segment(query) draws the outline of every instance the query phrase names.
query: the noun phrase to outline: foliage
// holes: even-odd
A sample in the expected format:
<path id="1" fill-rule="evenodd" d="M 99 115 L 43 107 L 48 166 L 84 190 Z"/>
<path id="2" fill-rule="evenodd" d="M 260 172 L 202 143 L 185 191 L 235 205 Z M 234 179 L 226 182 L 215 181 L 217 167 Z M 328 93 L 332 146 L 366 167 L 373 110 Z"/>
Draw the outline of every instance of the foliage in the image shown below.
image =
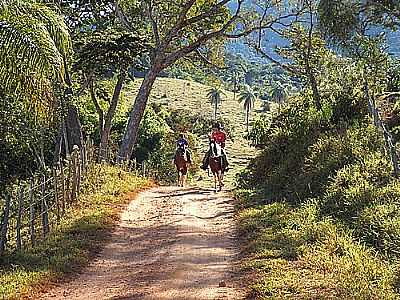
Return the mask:
<path id="1" fill-rule="evenodd" d="M 49 108 L 49 103 L 53 97 L 52 81 L 63 82 L 65 61 L 71 54 L 71 40 L 66 26 L 62 18 L 53 6 L 35 1 L 3 0 L 0 3 L 0 41 L 0 75 L 1 87 L 6 93 L 24 97 L 29 106 L 38 109 Z"/>
<path id="2" fill-rule="evenodd" d="M 250 86 L 246 85 L 244 86 L 244 90 L 240 93 L 238 101 L 244 104 L 243 105 L 243 106 L 246 111 L 250 111 L 254 106 L 254 102 L 256 101 L 257 97 L 255 93 L 251 88 Z"/>
<path id="3" fill-rule="evenodd" d="M 360 36 L 376 33 L 372 29 L 376 26 L 382 26 L 394 30 L 398 29 L 400 16 L 398 12 L 400 7 L 398 1 L 391 0 L 383 1 L 368 1 L 364 2 L 341 0 L 321 0 L 318 8 L 321 27 L 329 38 L 336 42 L 347 44 L 350 40 L 358 35 Z"/>
<path id="4" fill-rule="evenodd" d="M 321 111 L 315 109 L 310 88 L 303 89 L 298 95 L 291 96 L 280 112 L 271 114 L 257 121 L 258 128 L 254 128 L 250 135 L 263 149 L 239 179 L 240 187 L 251 190 L 240 195 L 243 218 L 240 222 L 244 227 L 254 224 L 245 234 L 249 237 L 249 268 L 258 270 L 261 278 L 253 288 L 255 295 L 261 298 L 312 298 L 315 292 L 320 296 L 335 299 L 398 299 L 399 232 L 397 228 L 399 224 L 397 200 L 399 193 L 398 180 L 393 177 L 391 163 L 384 149 L 384 141 L 381 133 L 371 124 L 363 86 L 366 79 L 371 85 L 370 93 L 388 95 L 377 98 L 377 104 L 386 109 L 384 120 L 396 124 L 393 105 L 397 98 L 389 90 L 396 90 L 396 69 L 387 70 L 387 60 L 384 53 L 373 43 L 363 42 L 364 57 L 371 57 L 370 61 L 341 58 L 326 50 L 324 58 L 316 64 L 316 77 L 321 97 Z M 393 104 L 388 105 L 382 98 Z"/>
<path id="5" fill-rule="evenodd" d="M 31 113 L 26 111 L 22 102 L 14 97 L 0 94 L 0 191 L 9 183 L 13 181 L 17 178 L 23 178 L 28 176 L 37 169 L 43 168 L 43 164 L 47 165 L 52 161 L 54 148 L 53 141 L 57 133 L 53 123 L 48 123 L 38 122 Z"/>

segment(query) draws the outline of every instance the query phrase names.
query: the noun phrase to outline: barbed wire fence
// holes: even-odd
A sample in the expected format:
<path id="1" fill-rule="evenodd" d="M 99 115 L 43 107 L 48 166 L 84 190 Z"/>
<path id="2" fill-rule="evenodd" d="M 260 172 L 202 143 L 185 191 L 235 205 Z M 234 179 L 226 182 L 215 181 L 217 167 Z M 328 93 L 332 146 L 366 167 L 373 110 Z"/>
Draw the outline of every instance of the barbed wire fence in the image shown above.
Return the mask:
<path id="1" fill-rule="evenodd" d="M 82 187 L 90 169 L 96 164 L 96 157 L 94 145 L 89 141 L 81 148 L 74 146 L 72 153 L 66 159 L 61 161 L 50 169 L 34 175 L 29 179 L 18 183 L 9 188 L 4 196 L 0 196 L 0 258 L 6 252 L 20 251 L 27 247 L 32 247 L 46 239 L 50 232 L 58 227 L 66 213 L 67 209 L 79 200 L 79 196 L 82 191 Z M 121 168 L 128 172 L 134 173 L 136 176 L 151 177 L 153 173 L 148 167 L 145 161 L 139 164 L 134 159 L 120 165 Z M 103 163 L 110 164 L 111 160 Z"/>

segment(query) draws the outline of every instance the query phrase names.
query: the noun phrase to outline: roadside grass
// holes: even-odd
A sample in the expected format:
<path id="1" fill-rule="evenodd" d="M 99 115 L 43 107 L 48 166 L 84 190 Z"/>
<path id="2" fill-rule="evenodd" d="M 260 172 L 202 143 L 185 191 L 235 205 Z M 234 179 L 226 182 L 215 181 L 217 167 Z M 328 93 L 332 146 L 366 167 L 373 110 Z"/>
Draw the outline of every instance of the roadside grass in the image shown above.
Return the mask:
<path id="1" fill-rule="evenodd" d="M 18 299 L 28 294 L 39 291 L 48 284 L 61 279 L 73 272 L 77 271 L 88 264 L 89 260 L 100 251 L 104 241 L 110 236 L 111 230 L 118 219 L 119 212 L 132 198 L 137 191 L 150 185 L 150 182 L 143 178 L 136 177 L 116 167 L 103 165 L 94 165 L 90 169 L 83 188 L 84 192 L 80 197 L 79 202 L 73 204 L 68 208 L 66 216 L 52 233 L 40 244 L 17 253 L 10 253 L 0 258 L 0 299 Z"/>
<path id="2" fill-rule="evenodd" d="M 251 273 L 255 272 L 257 277 L 251 288 L 249 299 L 398 299 L 397 267 L 390 264 L 386 257 L 382 256 L 375 250 L 355 240 L 344 226 L 335 222 L 329 218 L 320 216 L 317 201 L 311 201 L 296 208 L 292 207 L 284 201 L 278 201 L 273 203 L 254 205 L 254 197 L 250 206 L 244 204 L 246 192 L 238 191 L 242 208 L 239 214 L 240 233 L 246 238 L 244 269 Z"/>

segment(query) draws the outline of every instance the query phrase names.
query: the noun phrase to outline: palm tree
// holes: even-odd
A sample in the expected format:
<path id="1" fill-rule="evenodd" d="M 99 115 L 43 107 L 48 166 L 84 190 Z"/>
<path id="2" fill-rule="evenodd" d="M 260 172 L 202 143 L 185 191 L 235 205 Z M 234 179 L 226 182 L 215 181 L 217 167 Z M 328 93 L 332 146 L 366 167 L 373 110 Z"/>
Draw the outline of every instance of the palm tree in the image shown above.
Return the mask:
<path id="1" fill-rule="evenodd" d="M 0 88 L 6 93 L 15 95 L 19 98 L 23 98 L 36 107 L 43 104 L 48 104 L 52 96 L 52 82 L 64 80 L 64 72 L 66 64 L 66 58 L 72 53 L 71 39 L 66 25 L 62 17 L 56 12 L 55 7 L 32 0 L 0 0 Z"/>
<path id="2" fill-rule="evenodd" d="M 284 86 L 278 83 L 278 84 L 273 85 L 271 91 L 271 100 L 279 104 L 279 113 L 281 108 L 282 103 L 284 103 L 287 98 L 288 94 Z"/>
<path id="3" fill-rule="evenodd" d="M 239 102 L 242 103 L 243 101 L 243 106 L 246 113 L 246 122 L 247 132 L 249 132 L 249 124 L 250 112 L 254 106 L 254 104 L 257 98 L 255 93 L 249 85 L 245 85 L 244 89 L 240 94 L 239 98 Z"/>
<path id="4" fill-rule="evenodd" d="M 214 119 L 217 120 L 217 115 L 218 105 L 221 104 L 222 100 L 223 100 L 222 96 L 226 96 L 226 95 L 220 87 L 213 87 L 208 90 L 208 92 L 207 96 L 210 102 L 214 107 Z"/>
<path id="5" fill-rule="evenodd" d="M 232 84 L 233 88 L 234 97 L 233 99 L 235 102 L 236 98 L 236 94 L 238 90 L 238 74 L 236 70 L 230 75 L 230 76 L 228 80 Z"/>

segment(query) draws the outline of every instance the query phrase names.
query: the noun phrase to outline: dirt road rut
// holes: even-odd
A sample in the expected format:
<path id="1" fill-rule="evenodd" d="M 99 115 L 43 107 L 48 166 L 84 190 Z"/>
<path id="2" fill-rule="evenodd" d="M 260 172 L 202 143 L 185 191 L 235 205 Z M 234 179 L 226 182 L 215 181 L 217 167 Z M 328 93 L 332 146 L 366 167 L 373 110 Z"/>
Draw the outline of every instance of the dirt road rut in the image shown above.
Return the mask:
<path id="1" fill-rule="evenodd" d="M 234 271 L 238 252 L 237 238 L 234 231 L 233 210 L 233 201 L 227 193 L 214 193 L 209 189 L 191 188 L 158 187 L 142 193 L 129 206 L 122 215 L 120 224 L 113 234 L 111 241 L 101 253 L 99 257 L 74 280 L 66 284 L 58 286 L 39 298 L 44 299 L 147 299 L 167 300 L 241 299 L 245 296 Z"/>

